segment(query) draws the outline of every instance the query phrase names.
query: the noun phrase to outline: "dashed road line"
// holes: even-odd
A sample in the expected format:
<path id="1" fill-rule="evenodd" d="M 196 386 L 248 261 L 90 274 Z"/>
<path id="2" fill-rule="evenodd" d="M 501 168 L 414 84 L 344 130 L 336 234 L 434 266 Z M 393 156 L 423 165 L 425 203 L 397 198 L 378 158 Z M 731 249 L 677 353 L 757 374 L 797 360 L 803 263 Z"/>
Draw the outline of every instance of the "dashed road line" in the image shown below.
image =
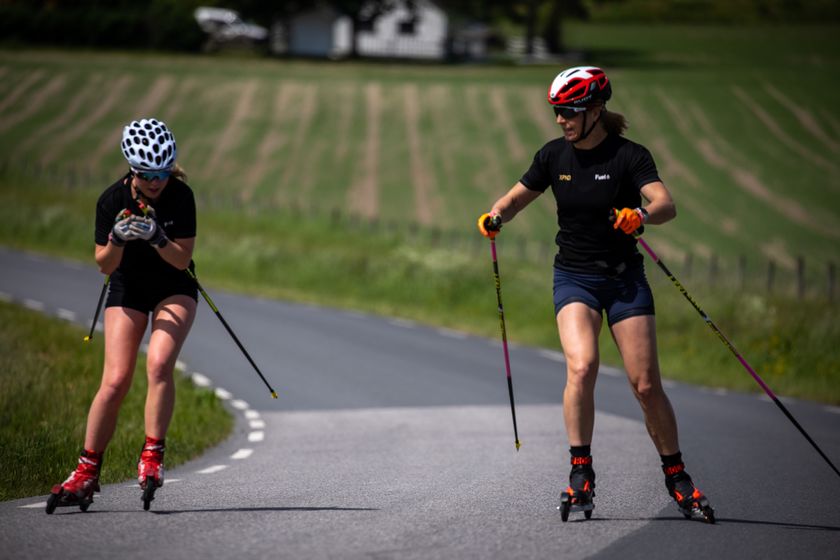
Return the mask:
<path id="1" fill-rule="evenodd" d="M 23 305 L 29 309 L 36 311 L 42 312 L 45 307 L 43 302 L 27 298 L 23 300 Z"/>
<path id="2" fill-rule="evenodd" d="M 56 312 L 56 316 L 67 321 L 71 322 L 75 322 L 76 318 L 76 313 L 72 311 L 63 308 L 59 308 Z"/>
<path id="3" fill-rule="evenodd" d="M 264 440 L 264 431 L 253 431 L 248 434 L 248 441 L 251 442 L 259 442 Z"/>
<path id="4" fill-rule="evenodd" d="M 221 471 L 229 467 L 226 465 L 215 465 L 210 467 L 196 471 L 197 474 L 213 474 Z"/>
<path id="5" fill-rule="evenodd" d="M 238 460 L 244 459 L 250 457 L 253 452 L 253 449 L 248 448 L 240 449 L 231 455 L 231 459 Z"/>

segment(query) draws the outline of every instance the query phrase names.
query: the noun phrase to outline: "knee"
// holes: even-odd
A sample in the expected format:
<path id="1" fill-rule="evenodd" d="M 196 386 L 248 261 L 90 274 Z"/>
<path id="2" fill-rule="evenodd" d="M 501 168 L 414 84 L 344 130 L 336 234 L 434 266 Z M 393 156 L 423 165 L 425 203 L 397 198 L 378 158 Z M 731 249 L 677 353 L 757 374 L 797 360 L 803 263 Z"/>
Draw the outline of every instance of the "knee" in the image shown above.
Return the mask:
<path id="1" fill-rule="evenodd" d="M 131 382 L 131 377 L 130 373 L 123 373 L 121 374 L 106 374 L 104 377 L 99 389 L 99 397 L 109 402 L 121 402 L 130 388 Z"/>
<path id="2" fill-rule="evenodd" d="M 595 382 L 598 366 L 597 362 L 588 360 L 570 360 L 567 364 L 567 386 L 578 387 L 580 388 L 593 387 Z"/>
<path id="3" fill-rule="evenodd" d="M 167 361 L 155 359 L 150 356 L 147 360 L 147 376 L 149 384 L 154 385 L 166 383 L 170 382 L 172 379 L 173 369 Z"/>
<path id="4" fill-rule="evenodd" d="M 662 399 L 664 392 L 660 383 L 655 383 L 648 381 L 639 381 L 631 384 L 635 396 L 644 408 L 647 408 L 657 403 Z"/>

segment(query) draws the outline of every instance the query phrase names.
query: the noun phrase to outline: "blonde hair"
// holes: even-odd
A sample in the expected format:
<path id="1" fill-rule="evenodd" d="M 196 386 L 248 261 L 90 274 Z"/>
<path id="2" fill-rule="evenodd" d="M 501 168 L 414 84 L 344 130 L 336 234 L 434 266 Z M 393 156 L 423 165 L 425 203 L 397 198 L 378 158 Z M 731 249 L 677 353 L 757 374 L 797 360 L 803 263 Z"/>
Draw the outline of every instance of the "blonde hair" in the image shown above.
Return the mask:
<path id="1" fill-rule="evenodd" d="M 175 163 L 171 169 L 171 175 L 174 176 L 181 181 L 185 183 L 187 182 L 187 175 L 185 171 L 179 164 Z"/>

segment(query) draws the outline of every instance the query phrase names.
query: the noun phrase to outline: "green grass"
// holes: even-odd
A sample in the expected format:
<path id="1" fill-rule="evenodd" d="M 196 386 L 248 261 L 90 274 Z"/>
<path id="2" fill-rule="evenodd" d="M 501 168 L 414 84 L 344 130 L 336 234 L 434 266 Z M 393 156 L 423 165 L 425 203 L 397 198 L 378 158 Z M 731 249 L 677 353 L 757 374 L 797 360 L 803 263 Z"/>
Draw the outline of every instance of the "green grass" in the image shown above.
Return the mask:
<path id="1" fill-rule="evenodd" d="M 749 361 L 779 393 L 839 403 L 836 305 L 826 302 L 826 269 L 837 260 L 840 237 L 840 112 L 833 97 L 840 84 L 840 47 L 834 39 L 840 26 L 687 26 L 568 24 L 566 40 L 586 57 L 544 66 L 457 66 L 311 62 L 152 54 L 40 50 L 0 52 L 0 243 L 91 261 L 93 205 L 99 192 L 125 168 L 117 146 L 120 127 L 140 113 L 163 117 L 178 135 L 180 158 L 198 198 L 200 216 L 196 261 L 207 286 L 394 315 L 495 336 L 495 306 L 486 248 L 474 231 L 475 218 L 523 174 L 538 146 L 554 135 L 544 90 L 560 67 L 583 62 L 604 65 L 616 91 L 609 106 L 630 119 L 630 137 L 648 146 L 677 202 L 679 217 L 664 228 L 650 228 L 647 239 Z M 557 347 L 550 301 L 550 246 L 556 227 L 551 197 L 543 197 L 506 228 L 499 242 L 510 336 L 521 343 Z M 662 363 L 669 377 L 754 391 L 751 379 L 660 272 L 648 265 L 656 289 Z M 792 300 L 797 256 L 806 261 L 807 298 Z M 364 206 L 354 187 L 372 179 L 376 197 Z M 763 289 L 771 260 L 777 276 L 773 295 Z M 604 362 L 617 364 L 619 359 L 605 335 Z M 417 120 L 412 120 L 405 100 L 417 92 Z M 745 284 L 737 280 L 739 258 L 748 266 Z M 713 281 L 709 272 L 714 257 L 721 271 Z M 419 137 L 414 152 L 409 137 L 414 125 Z M 377 149 L 368 148 L 368 138 L 378 138 Z"/>
<path id="2" fill-rule="evenodd" d="M 103 346 L 101 337 L 95 337 L 87 345 L 82 343 L 84 330 L 0 301 L 0 463 L 3 467 L 0 477 L 0 501 L 48 493 L 52 485 L 63 481 L 74 468 L 83 443 L 88 408 L 101 380 Z M 210 390 L 196 388 L 187 378 L 176 372 L 176 390 L 178 402 L 167 438 L 167 466 L 171 468 L 199 455 L 203 450 L 220 442 L 231 432 L 233 420 Z M 144 439 L 145 362 L 140 357 L 132 388 L 122 406 L 116 433 L 106 452 L 102 478 L 105 484 L 135 478 L 139 450 Z"/>

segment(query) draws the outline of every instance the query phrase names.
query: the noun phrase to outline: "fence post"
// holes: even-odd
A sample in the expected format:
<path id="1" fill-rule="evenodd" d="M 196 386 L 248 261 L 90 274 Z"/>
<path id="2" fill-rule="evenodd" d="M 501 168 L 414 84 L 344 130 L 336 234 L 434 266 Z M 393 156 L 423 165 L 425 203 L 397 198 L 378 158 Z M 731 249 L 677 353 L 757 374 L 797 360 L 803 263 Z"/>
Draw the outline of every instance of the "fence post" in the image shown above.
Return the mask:
<path id="1" fill-rule="evenodd" d="M 766 288 L 768 294 L 772 294 L 774 285 L 775 277 L 775 263 L 771 258 L 768 262 L 767 279 L 767 283 Z"/>
<path id="2" fill-rule="evenodd" d="M 805 277 L 805 264 L 803 256 L 797 256 L 797 297 L 800 301 L 804 298 L 806 286 Z"/>

